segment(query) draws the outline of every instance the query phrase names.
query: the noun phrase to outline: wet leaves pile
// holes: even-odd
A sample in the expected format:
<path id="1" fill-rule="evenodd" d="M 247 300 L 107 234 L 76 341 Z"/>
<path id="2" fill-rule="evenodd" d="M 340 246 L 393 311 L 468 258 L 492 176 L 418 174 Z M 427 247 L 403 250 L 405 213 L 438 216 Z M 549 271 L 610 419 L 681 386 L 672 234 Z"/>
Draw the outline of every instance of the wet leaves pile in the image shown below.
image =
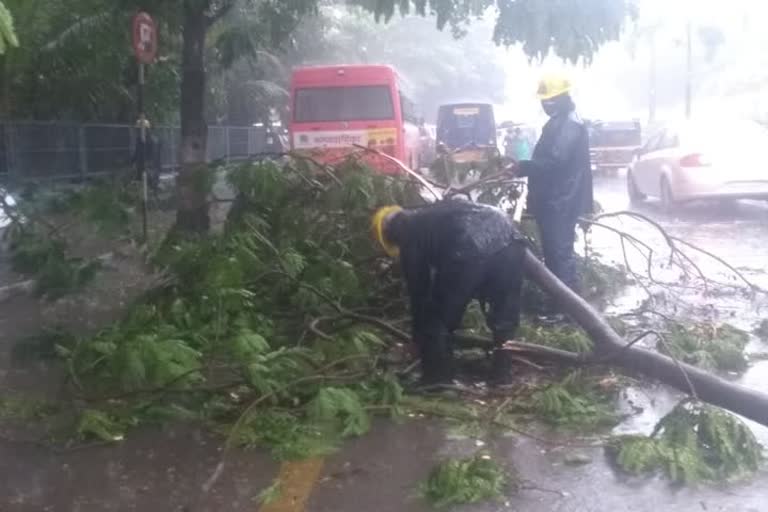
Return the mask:
<path id="1" fill-rule="evenodd" d="M 639 475 L 662 472 L 673 481 L 681 483 L 732 480 L 746 477 L 755 473 L 763 460 L 763 448 L 746 425 L 738 418 L 718 408 L 693 401 L 687 401 L 678 405 L 668 415 L 661 419 L 650 436 L 621 436 L 614 439 L 607 449 L 620 468 L 630 473 Z"/>
<path id="2" fill-rule="evenodd" d="M 422 486 L 422 494 L 435 508 L 442 508 L 454 505 L 468 504 L 501 499 L 510 489 L 511 481 L 509 475 L 499 463 L 495 461 L 487 454 L 476 454 L 470 457 L 449 459 L 440 462 L 432 469 L 427 480 Z"/>
<path id="3" fill-rule="evenodd" d="M 682 361 L 707 370 L 713 370 L 733 372 L 742 372 L 748 367 L 748 360 L 745 349 L 749 341 L 749 334 L 729 324 L 716 325 L 704 323 L 693 323 L 689 324 L 673 323 L 668 328 L 666 335 L 658 341 L 657 348 L 660 352 L 674 357 Z"/>
<path id="4" fill-rule="evenodd" d="M 278 458 L 292 458 L 331 451 L 342 438 L 364 434 L 369 429 L 371 413 L 396 414 L 403 393 L 392 366 L 382 361 L 400 327 L 369 318 L 404 318 L 406 308 L 394 265 L 379 257 L 369 235 L 369 215 L 382 204 L 414 204 L 418 197 L 407 183 L 375 175 L 353 164 L 330 173 L 319 173 L 299 162 L 283 165 L 273 163 L 245 164 L 229 170 L 228 179 L 237 196 L 222 232 L 197 239 L 168 238 L 152 259 L 164 278 L 163 284 L 129 307 L 123 319 L 95 336 L 59 342 L 54 350 L 66 362 L 73 391 L 81 405 L 75 431 L 83 439 L 121 440 L 127 430 L 141 424 L 174 421 L 199 421 L 226 435 L 228 445 L 269 446 Z"/>

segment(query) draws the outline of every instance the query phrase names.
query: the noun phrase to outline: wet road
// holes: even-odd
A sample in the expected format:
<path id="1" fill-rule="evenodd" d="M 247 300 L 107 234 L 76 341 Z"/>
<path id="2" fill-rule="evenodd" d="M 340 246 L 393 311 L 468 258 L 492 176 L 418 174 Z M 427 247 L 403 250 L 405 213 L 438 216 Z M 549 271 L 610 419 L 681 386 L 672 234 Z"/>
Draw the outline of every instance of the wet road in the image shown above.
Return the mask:
<path id="1" fill-rule="evenodd" d="M 220 443 L 195 429 L 137 432 L 121 445 L 60 454 L 32 445 L 0 442 L 0 512 L 42 511 L 83 512 L 139 510 L 149 512 L 185 511 L 190 512 L 300 511 L 323 512 L 425 512 L 430 509 L 418 496 L 418 485 L 440 457 L 475 452 L 478 440 L 450 437 L 443 426 L 433 421 L 416 419 L 400 423 L 379 421 L 371 434 L 345 444 L 342 450 L 325 460 L 307 498 L 289 495 L 284 505 L 270 509 L 260 508 L 256 495 L 273 481 L 281 467 L 265 453 L 258 451 L 236 454 L 208 494 L 201 491 L 220 459 Z M 616 474 L 608 464 L 601 448 L 552 446 L 524 437 L 501 437 L 485 440 L 487 449 L 525 481 L 523 488 L 503 502 L 459 509 L 480 512 L 512 511 L 523 512 L 663 512 L 755 512 L 768 510 L 768 474 L 762 474 L 747 483 L 724 486 L 675 489 L 660 479 L 630 479 Z M 720 256 L 741 269 L 749 279 L 768 289 L 768 276 L 763 271 L 768 262 L 768 205 L 752 203 L 726 204 L 694 204 L 673 215 L 664 215 L 650 202 L 636 210 L 652 218 L 670 232 Z M 704 297 L 699 290 L 684 291 L 677 300 L 696 306 L 702 316 L 716 317 L 749 329 L 761 316 L 761 307 L 738 295 Z M 627 390 L 626 396 L 645 410 L 617 428 L 616 432 L 650 432 L 657 419 L 673 406 L 678 396 L 661 386 Z M 596 181 L 596 198 L 607 212 L 629 208 L 622 179 L 603 179 Z M 592 236 L 592 249 L 620 263 L 624 259 L 615 235 L 597 232 Z M 768 391 L 768 362 L 757 363 L 740 379 L 743 384 Z M 625 223 L 621 226 L 638 237 L 659 244 L 658 235 L 649 225 Z M 615 309 L 632 308 L 644 295 L 636 290 L 616 301 Z M 706 257 L 699 262 L 708 274 L 727 280 L 729 275 Z M 576 467 L 565 463 L 576 452 L 590 462 Z M 755 340 L 749 348 L 756 352 L 768 352 L 768 346 Z M 768 429 L 756 428 L 757 435 L 768 445 Z"/>

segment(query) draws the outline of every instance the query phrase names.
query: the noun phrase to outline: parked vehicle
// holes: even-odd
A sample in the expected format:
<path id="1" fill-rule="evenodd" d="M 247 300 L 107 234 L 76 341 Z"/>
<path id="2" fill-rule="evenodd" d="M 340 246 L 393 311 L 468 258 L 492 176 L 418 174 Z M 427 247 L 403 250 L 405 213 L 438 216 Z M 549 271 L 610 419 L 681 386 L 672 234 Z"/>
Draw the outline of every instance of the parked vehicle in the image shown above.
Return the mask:
<path id="1" fill-rule="evenodd" d="M 612 122 L 592 121 L 587 123 L 590 137 L 590 152 L 593 171 L 615 171 L 629 166 L 637 150 L 642 144 L 642 129 L 639 121 L 616 121 Z"/>
<path id="2" fill-rule="evenodd" d="M 420 150 L 418 162 L 418 167 L 420 168 L 429 167 L 436 158 L 436 126 L 429 124 L 422 124 L 419 126 L 420 136 Z"/>
<path id="3" fill-rule="evenodd" d="M 336 66 L 307 67 L 299 68 L 293 72 L 291 87 L 291 122 L 289 126 L 291 149 L 311 153 L 314 158 L 327 163 L 338 162 L 355 150 L 355 145 L 373 148 L 396 158 L 412 168 L 418 163 L 420 139 L 417 116 L 414 105 L 402 92 L 403 88 L 395 70 L 389 66 L 379 65 L 340 65 Z M 397 173 L 401 170 L 390 160 L 374 154 L 367 154 L 362 160 L 383 173 Z"/>
<path id="4" fill-rule="evenodd" d="M 489 153 L 499 154 L 496 138 L 496 127 L 492 105 L 487 103 L 458 103 L 441 105 L 438 110 L 437 131 L 437 146 L 453 153 L 455 161 L 474 161 L 487 159 Z"/>
<path id="5" fill-rule="evenodd" d="M 759 124 L 749 121 L 732 121 L 712 120 L 708 122 L 685 122 L 665 127 L 652 137 L 639 149 L 627 175 L 627 188 L 630 199 L 635 202 L 642 201 L 648 196 L 660 198 L 664 209 L 670 209 L 679 203 L 692 200 L 725 198 L 742 199 L 768 199 L 768 156 L 764 150 L 768 145 L 768 131 Z"/>

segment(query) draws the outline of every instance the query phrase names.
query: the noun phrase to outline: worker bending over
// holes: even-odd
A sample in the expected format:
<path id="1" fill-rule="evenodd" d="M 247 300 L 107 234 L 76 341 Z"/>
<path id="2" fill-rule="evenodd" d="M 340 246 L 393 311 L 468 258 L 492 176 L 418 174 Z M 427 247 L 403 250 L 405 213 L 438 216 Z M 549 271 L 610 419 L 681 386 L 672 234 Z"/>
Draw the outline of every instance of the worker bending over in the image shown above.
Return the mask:
<path id="1" fill-rule="evenodd" d="M 412 335 L 421 355 L 422 383 L 427 384 L 450 382 L 454 376 L 452 334 L 461 324 L 464 313 L 471 299 L 477 299 L 481 302 L 496 345 L 492 360 L 491 382 L 503 385 L 510 377 L 510 355 L 499 348 L 505 341 L 514 339 L 519 323 L 521 291 L 523 278 L 522 261 L 525 248 L 523 237 L 517 232 L 508 216 L 498 209 L 461 200 L 445 200 L 421 208 L 404 210 L 396 206 L 382 208 L 373 217 L 373 229 L 377 240 L 390 256 L 399 257 L 409 293 L 412 319 Z"/>

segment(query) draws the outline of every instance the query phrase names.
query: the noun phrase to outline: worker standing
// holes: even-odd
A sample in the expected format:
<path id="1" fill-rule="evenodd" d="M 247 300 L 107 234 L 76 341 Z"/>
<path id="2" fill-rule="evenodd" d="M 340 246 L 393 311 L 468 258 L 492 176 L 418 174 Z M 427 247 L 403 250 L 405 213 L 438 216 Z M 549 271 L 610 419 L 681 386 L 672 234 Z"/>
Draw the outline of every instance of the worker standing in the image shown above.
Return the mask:
<path id="1" fill-rule="evenodd" d="M 520 302 L 523 275 L 522 260 L 525 251 L 524 238 L 517 232 L 508 216 L 499 209 L 462 200 L 444 200 L 418 209 L 406 210 L 393 206 L 382 208 L 373 217 L 372 228 L 376 239 L 390 256 L 399 258 L 409 294 L 412 319 L 412 336 L 420 351 L 423 385 L 451 382 L 454 374 L 451 334 L 460 326 L 466 308 L 473 298 L 488 306 L 486 321 L 493 334 L 496 347 L 492 357 L 491 380 L 494 384 L 506 384 L 511 374 L 510 354 L 501 349 L 503 343 L 513 339 L 519 324 Z"/>
<path id="2" fill-rule="evenodd" d="M 571 83 L 563 77 L 551 76 L 540 81 L 538 95 L 545 113 L 549 116 L 530 160 L 521 160 L 515 168 L 516 175 L 528 177 L 528 209 L 535 217 L 539 230 L 544 259 L 547 266 L 558 278 L 575 291 L 580 291 L 574 249 L 576 227 L 579 217 L 591 215 L 593 208 L 593 187 L 590 160 L 588 130 L 575 112 L 575 105 L 570 95 Z"/>

